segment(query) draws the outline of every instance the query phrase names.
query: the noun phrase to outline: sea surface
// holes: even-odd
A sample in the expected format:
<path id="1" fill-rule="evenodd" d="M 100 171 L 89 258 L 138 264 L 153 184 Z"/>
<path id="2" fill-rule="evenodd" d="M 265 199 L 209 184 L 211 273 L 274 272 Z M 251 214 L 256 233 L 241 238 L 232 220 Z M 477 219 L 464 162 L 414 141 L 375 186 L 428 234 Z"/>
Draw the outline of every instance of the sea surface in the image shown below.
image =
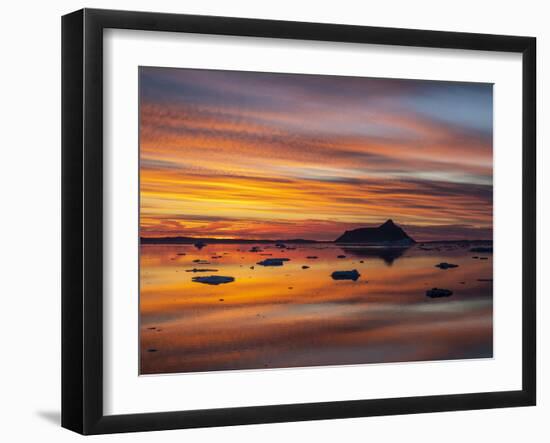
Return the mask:
<path id="1" fill-rule="evenodd" d="M 491 358 L 493 354 L 493 312 L 492 253 L 470 252 L 471 245 L 431 243 L 404 249 L 367 248 L 359 246 L 342 247 L 331 243 L 286 245 L 291 249 L 262 244 L 211 244 L 199 249 L 192 245 L 142 245 L 140 273 L 140 372 L 146 374 L 357 364 L 479 358 Z M 231 276 L 235 281 L 214 285 L 193 281 L 194 277 Z M 332 278 L 333 271 L 350 271 L 356 269 L 360 275 L 356 280 L 336 280 Z M 433 287 L 452 290 L 453 295 L 437 298 L 428 297 L 425 292 Z M 271 258 L 288 258 L 281 266 L 263 266 L 256 263 Z M 457 264 L 457 268 L 441 269 L 434 266 L 442 262 Z M 194 269 L 208 269 L 216 271 L 186 272 Z"/>

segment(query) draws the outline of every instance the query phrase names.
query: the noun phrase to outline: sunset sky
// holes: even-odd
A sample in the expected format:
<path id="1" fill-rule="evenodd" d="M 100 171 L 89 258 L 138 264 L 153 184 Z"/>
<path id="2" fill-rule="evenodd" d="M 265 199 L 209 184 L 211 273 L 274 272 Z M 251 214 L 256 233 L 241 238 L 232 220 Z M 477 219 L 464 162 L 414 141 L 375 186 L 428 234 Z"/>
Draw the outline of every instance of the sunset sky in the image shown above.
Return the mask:
<path id="1" fill-rule="evenodd" d="M 423 81 L 142 67 L 140 71 L 140 149 L 141 235 L 149 237 L 180 236 L 261 239 L 284 239 L 295 238 L 333 240 L 347 229 L 378 225 L 390 217 L 418 241 L 492 238 L 493 189 L 492 184 L 492 84 Z"/>

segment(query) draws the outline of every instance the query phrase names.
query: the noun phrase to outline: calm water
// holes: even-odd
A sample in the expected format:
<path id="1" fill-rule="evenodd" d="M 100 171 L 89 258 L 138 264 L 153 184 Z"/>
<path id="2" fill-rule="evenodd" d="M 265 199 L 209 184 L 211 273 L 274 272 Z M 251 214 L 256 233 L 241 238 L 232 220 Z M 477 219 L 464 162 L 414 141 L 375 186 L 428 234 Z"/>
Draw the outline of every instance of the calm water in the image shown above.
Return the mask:
<path id="1" fill-rule="evenodd" d="M 272 245 L 257 245 L 262 251 L 250 252 L 253 245 L 237 244 L 228 245 L 212 244 L 199 250 L 192 245 L 141 245 L 141 335 L 140 340 L 141 370 L 143 374 L 259 368 L 289 367 L 492 357 L 492 254 L 470 252 L 468 247 L 429 244 L 427 251 L 418 246 L 402 251 L 341 247 L 330 244 L 298 245 L 295 250 L 279 249 Z M 235 277 L 233 282 L 215 286 L 191 281 L 193 277 L 203 277 L 213 275 Z M 332 272 L 355 269 L 361 274 L 358 280 L 332 280 Z M 453 290 L 453 296 L 441 298 L 427 298 L 426 290 L 434 287 Z M 264 267 L 255 263 L 268 258 L 290 258 L 281 267 Z M 441 262 L 459 264 L 457 268 L 442 270 L 434 266 Z M 216 269 L 218 272 L 185 272 L 194 268 Z M 198 264 L 192 260 L 204 260 L 211 264 Z M 472 256 L 488 257 L 482 261 Z"/>

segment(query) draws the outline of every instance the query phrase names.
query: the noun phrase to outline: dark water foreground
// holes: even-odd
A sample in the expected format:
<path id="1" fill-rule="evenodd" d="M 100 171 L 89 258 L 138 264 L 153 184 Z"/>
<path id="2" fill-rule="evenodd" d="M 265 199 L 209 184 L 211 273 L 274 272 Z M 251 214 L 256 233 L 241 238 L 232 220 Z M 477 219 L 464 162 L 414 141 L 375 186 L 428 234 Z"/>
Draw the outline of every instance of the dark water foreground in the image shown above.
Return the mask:
<path id="1" fill-rule="evenodd" d="M 141 245 L 140 346 L 141 373 L 145 374 L 262 368 L 271 368 L 493 357 L 492 253 L 471 252 L 468 246 L 433 244 L 402 250 L 367 249 L 359 247 L 342 247 L 331 244 L 296 245 L 296 249 L 280 249 L 272 245 L 228 245 L 212 244 L 200 250 L 191 245 Z M 425 292 L 434 287 L 452 290 L 451 296 L 429 298 Z M 355 269 L 361 275 L 354 279 L 331 278 L 334 271 L 350 271 Z M 256 263 L 272 258 L 289 258 L 274 266 L 263 266 Z M 459 265 L 446 270 L 434 266 L 442 262 Z M 229 277 L 234 279 L 213 279 L 220 284 L 208 284 L 208 276 Z"/>

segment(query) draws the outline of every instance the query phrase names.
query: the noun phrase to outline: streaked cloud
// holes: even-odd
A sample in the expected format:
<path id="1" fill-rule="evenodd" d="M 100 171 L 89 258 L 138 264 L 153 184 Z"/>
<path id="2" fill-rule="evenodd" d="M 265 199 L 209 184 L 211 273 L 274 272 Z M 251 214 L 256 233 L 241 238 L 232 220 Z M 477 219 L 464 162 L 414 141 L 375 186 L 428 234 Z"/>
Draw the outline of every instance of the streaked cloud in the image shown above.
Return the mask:
<path id="1" fill-rule="evenodd" d="M 153 68 L 140 68 L 141 235 L 153 236 L 178 235 L 260 238 L 281 238 L 298 237 L 328 240 L 337 237 L 342 230 L 374 224 L 392 218 L 415 232 L 418 239 L 487 238 L 492 230 L 492 85 L 483 84 L 198 70 Z"/>

